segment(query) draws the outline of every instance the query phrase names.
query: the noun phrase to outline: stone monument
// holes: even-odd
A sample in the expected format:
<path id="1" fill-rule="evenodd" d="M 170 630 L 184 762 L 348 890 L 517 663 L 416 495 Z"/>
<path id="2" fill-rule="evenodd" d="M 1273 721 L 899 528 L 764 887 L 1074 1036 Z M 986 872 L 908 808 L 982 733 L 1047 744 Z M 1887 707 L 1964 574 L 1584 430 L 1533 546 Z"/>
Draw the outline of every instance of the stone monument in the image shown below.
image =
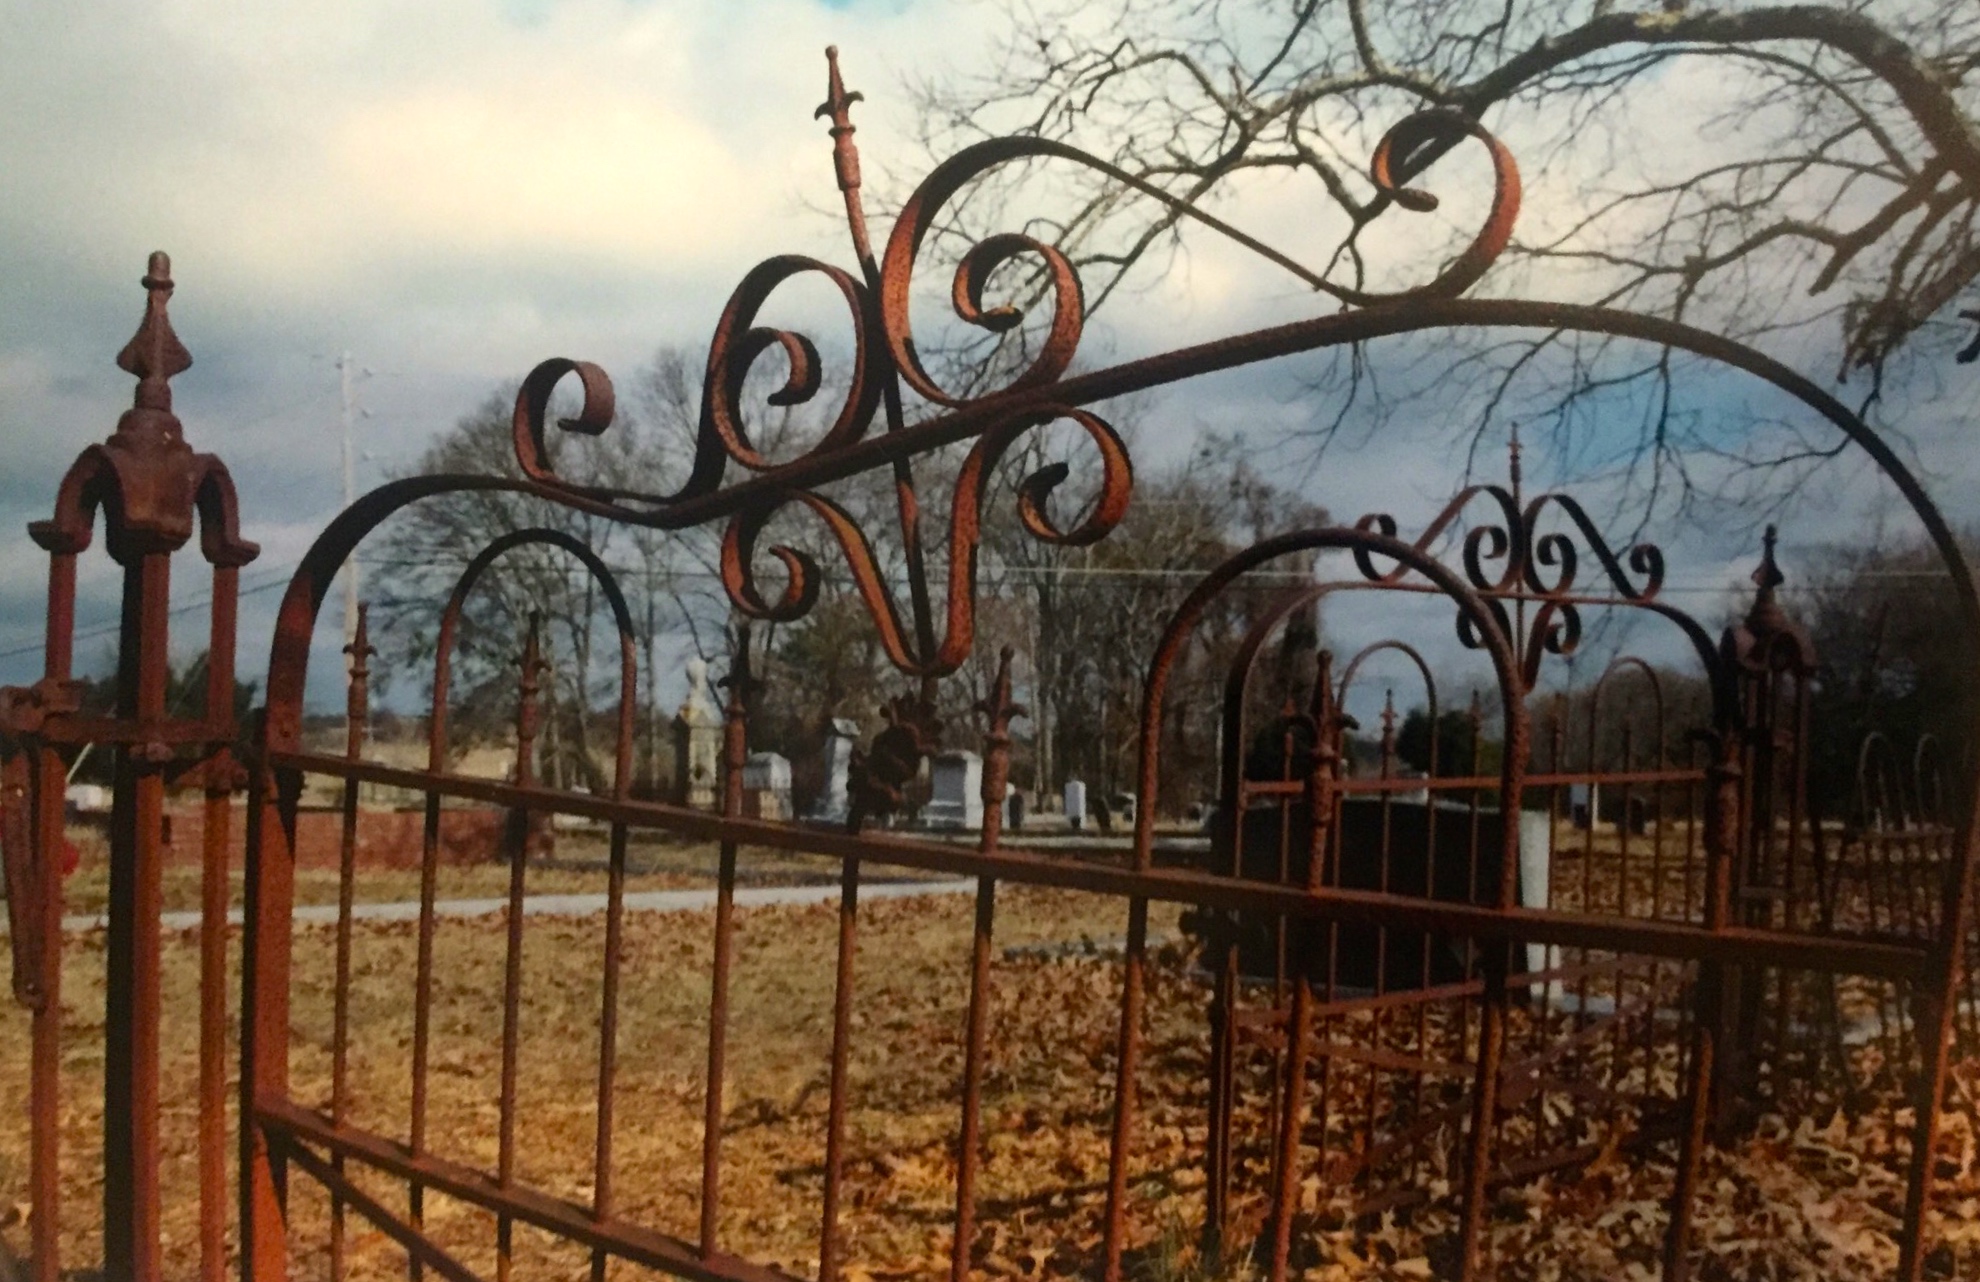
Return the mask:
<path id="1" fill-rule="evenodd" d="M 935 757 L 931 764 L 931 798 L 923 813 L 924 822 L 929 828 L 974 829 L 982 826 L 982 759 L 975 753 L 964 750 L 945 752 Z"/>
<path id="2" fill-rule="evenodd" d="M 1073 779 L 1066 782 L 1063 791 L 1064 812 L 1068 827 L 1075 832 L 1084 829 L 1087 801 L 1086 786 L 1082 780 Z"/>
<path id="3" fill-rule="evenodd" d="M 858 735 L 858 725 L 850 719 L 836 718 L 828 722 L 824 750 L 824 786 L 808 818 L 818 821 L 835 824 L 845 823 L 849 810 L 848 778 L 851 757 Z"/>
<path id="4" fill-rule="evenodd" d="M 1550 876 L 1553 851 L 1553 818 L 1549 811 L 1522 810 L 1519 817 L 1519 896 L 1521 908 L 1545 910 L 1550 907 Z M 1531 973 L 1538 973 L 1561 965 L 1561 948 L 1528 942 L 1524 947 L 1527 970 Z M 1557 1003 L 1562 989 L 1559 981 L 1530 985 L 1530 997 Z"/>
<path id="5" fill-rule="evenodd" d="M 674 719 L 676 779 L 676 799 L 679 804 L 700 809 L 716 809 L 719 800 L 718 787 L 722 741 L 722 717 L 709 686 L 707 662 L 696 656 L 685 667 L 689 690 Z"/>
<path id="6" fill-rule="evenodd" d="M 769 820 L 786 820 L 792 817 L 791 783 L 791 762 L 775 752 L 758 752 L 747 757 L 743 773 L 743 814 L 748 817 Z"/>

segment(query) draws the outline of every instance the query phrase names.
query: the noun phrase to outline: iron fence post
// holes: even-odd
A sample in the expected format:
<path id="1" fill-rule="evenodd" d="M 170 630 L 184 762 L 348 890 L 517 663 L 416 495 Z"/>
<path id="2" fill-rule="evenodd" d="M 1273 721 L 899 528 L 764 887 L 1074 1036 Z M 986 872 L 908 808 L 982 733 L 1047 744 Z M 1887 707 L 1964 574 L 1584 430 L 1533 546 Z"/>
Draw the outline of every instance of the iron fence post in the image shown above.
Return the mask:
<path id="1" fill-rule="evenodd" d="M 225 1029 L 224 901 L 216 915 L 212 896 L 225 887 L 226 795 L 231 789 L 233 653 L 237 572 L 258 550 L 239 539 L 232 481 L 218 459 L 192 451 L 172 407 L 170 379 L 192 364 L 172 328 L 167 305 L 174 288 L 168 256 L 154 252 L 144 278 L 146 313 L 116 363 L 138 379 L 132 404 L 107 440 L 84 450 L 61 480 L 52 518 L 30 525 L 31 537 L 51 555 L 46 679 L 31 691 L 7 691 L 0 728 L 32 745 L 35 768 L 26 876 L 35 956 L 27 959 L 34 1017 L 32 1173 L 36 1278 L 58 1277 L 59 978 L 66 771 L 57 747 L 101 743 L 114 752 L 104 1038 L 103 1271 L 109 1282 L 154 1282 L 160 1274 L 159 1093 L 162 834 L 167 778 L 203 779 L 211 827 L 205 837 L 201 969 L 198 1164 L 203 1278 L 214 1282 L 221 1268 L 225 1173 L 219 1124 Z M 115 706 L 105 715 L 85 714 L 71 678 L 76 556 L 88 547 L 101 508 L 108 553 L 124 572 Z M 197 720 L 176 720 L 168 706 L 171 560 L 197 530 L 213 575 L 206 708 Z"/>

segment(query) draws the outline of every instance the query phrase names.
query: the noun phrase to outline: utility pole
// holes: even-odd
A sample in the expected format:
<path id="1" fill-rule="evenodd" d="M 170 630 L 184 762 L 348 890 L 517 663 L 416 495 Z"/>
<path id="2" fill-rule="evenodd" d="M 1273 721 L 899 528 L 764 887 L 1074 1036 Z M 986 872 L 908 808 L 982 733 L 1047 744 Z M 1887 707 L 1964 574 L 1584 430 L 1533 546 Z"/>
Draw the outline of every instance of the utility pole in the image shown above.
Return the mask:
<path id="1" fill-rule="evenodd" d="M 356 415 L 353 360 L 347 349 L 337 359 L 341 388 L 342 429 L 343 509 L 348 510 L 356 500 L 355 473 L 354 425 Z M 360 592 L 358 557 L 354 548 L 343 569 L 345 581 L 345 606 L 344 633 L 346 646 L 354 644 L 357 630 Z"/>

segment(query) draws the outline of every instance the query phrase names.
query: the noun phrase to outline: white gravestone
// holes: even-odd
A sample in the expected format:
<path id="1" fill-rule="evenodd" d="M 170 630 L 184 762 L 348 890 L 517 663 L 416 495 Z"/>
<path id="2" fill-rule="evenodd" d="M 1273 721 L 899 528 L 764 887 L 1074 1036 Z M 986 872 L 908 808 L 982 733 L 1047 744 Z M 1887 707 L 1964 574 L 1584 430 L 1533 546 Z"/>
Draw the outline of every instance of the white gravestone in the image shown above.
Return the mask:
<path id="1" fill-rule="evenodd" d="M 770 820 L 786 820 L 792 816 L 791 787 L 791 766 L 788 759 L 774 752 L 759 752 L 747 756 L 743 773 L 744 813 L 751 817 Z"/>
<path id="2" fill-rule="evenodd" d="M 1599 822 L 1600 794 L 1599 785 L 1591 782 L 1577 782 L 1568 784 L 1567 797 L 1568 814 L 1575 828 L 1582 830 L 1590 830 Z"/>
<path id="3" fill-rule="evenodd" d="M 1086 786 L 1083 781 L 1075 779 L 1066 782 L 1063 791 L 1064 811 L 1069 829 L 1076 831 L 1082 830 L 1085 822 L 1087 801 Z"/>
<path id="4" fill-rule="evenodd" d="M 680 803 L 694 808 L 711 809 L 716 808 L 722 737 L 722 718 L 709 686 L 707 662 L 696 656 L 686 664 L 688 692 L 674 719 L 677 793 Z"/>
<path id="5" fill-rule="evenodd" d="M 933 759 L 931 771 L 931 799 L 922 813 L 927 827 L 975 829 L 982 825 L 982 760 L 977 754 L 967 751 L 944 752 Z"/>
<path id="6" fill-rule="evenodd" d="M 849 808 L 848 778 L 851 755 L 858 736 L 858 724 L 848 719 L 833 719 L 828 723 L 824 751 L 824 786 L 810 817 L 821 822 L 841 823 L 846 820 Z"/>
<path id="7" fill-rule="evenodd" d="M 1550 872 L 1553 849 L 1553 821 L 1551 812 L 1524 810 L 1520 813 L 1519 836 L 1519 893 L 1521 908 L 1544 910 L 1550 906 Z M 1532 974 L 1560 966 L 1560 947 L 1529 943 L 1525 946 L 1527 970 Z M 1559 998 L 1561 987 L 1559 981 L 1530 985 L 1530 996 L 1553 1002 Z"/>

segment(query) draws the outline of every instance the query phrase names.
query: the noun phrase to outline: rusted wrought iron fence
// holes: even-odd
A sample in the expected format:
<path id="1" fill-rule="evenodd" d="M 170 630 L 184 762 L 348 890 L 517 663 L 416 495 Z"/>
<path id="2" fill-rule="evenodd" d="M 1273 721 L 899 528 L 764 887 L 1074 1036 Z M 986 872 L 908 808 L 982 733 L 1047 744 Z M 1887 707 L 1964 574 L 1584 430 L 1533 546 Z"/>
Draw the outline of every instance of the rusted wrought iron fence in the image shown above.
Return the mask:
<path id="1" fill-rule="evenodd" d="M 1867 734 L 1858 750 L 1854 795 L 1846 809 L 1820 826 L 1816 908 L 1824 929 L 1886 939 L 1929 940 L 1938 936 L 1943 903 L 1937 891 L 1958 859 L 1960 829 L 1946 749 L 1934 735 L 1922 735 L 1905 750 L 1881 732 Z M 1820 1050 L 1857 1085 L 1916 1071 L 1920 992 L 1912 984 L 1856 981 L 1830 986 L 1818 995 L 1826 1007 L 1811 1012 L 1809 1024 L 1830 1040 Z M 1960 1055 L 1980 1053 L 1980 935 L 1969 931 L 1952 1027 Z"/>
<path id="2" fill-rule="evenodd" d="M 1017 318 L 983 299 L 991 272 L 1019 256 L 1042 264 L 1052 316 L 1030 365 L 994 393 L 955 394 L 923 368 L 907 317 L 914 262 L 941 206 L 972 180 L 1018 158 L 1081 163 L 1168 204 L 1168 197 L 1076 149 L 1031 138 L 986 141 L 939 165 L 905 206 L 881 255 L 868 243 L 848 95 L 833 62 L 826 106 L 858 269 L 781 255 L 749 273 L 717 325 L 691 479 L 672 496 L 597 490 L 559 477 L 547 446 L 551 392 L 574 375 L 584 404 L 559 430 L 605 431 L 613 388 L 595 365 L 549 360 L 525 379 L 514 413 L 519 476 L 425 476 L 390 482 L 338 516 L 304 558 L 281 605 L 248 787 L 235 1242 L 244 1277 L 362 1273 L 387 1241 L 413 1276 L 477 1277 L 455 1239 L 481 1230 L 498 1279 L 572 1262 L 602 1278 L 615 1260 L 703 1280 L 848 1275 L 866 1241 L 847 1227 L 871 1189 L 856 1111 L 874 1032 L 858 997 L 893 977 L 867 960 L 876 883 L 906 870 L 972 881 L 975 906 L 959 968 L 945 1207 L 909 1216 L 961 1279 L 1007 1220 L 1046 1217 L 1073 1266 L 1115 1280 L 1171 1229 L 1221 1251 L 1253 1250 L 1274 1279 L 1298 1266 L 1313 1186 L 1353 1191 L 1353 1214 L 1405 1211 L 1447 1227 L 1449 1273 L 1482 1278 L 1497 1265 L 1491 1211 L 1499 1191 L 1628 1144 L 1673 1172 L 1657 1227 L 1667 1279 L 1688 1273 L 1705 1148 L 1791 1080 L 1851 1056 L 1852 1004 L 1871 994 L 1878 1042 L 1916 1104 L 1898 1276 L 1919 1278 L 1938 1130 L 1971 935 L 1972 823 L 1935 781 L 1885 786 L 1881 750 L 1865 755 L 1866 803 L 1846 834 L 1813 813 L 1804 783 L 1812 657 L 1781 607 L 1771 535 L 1745 622 L 1716 638 L 1662 598 L 1663 556 L 1647 544 L 1617 554 L 1573 497 L 1499 486 L 1469 487 L 1413 541 L 1382 516 L 1265 539 L 1203 576 L 1148 657 L 1133 833 L 1113 858 L 1069 856 L 1002 831 L 1017 683 L 1007 655 L 978 711 L 984 822 L 971 845 L 880 829 L 939 740 L 930 694 L 973 652 L 981 508 L 1004 455 L 1030 431 L 1069 422 L 1100 459 L 1099 495 L 1070 529 L 1053 515 L 1062 465 L 1018 485 L 1019 516 L 1032 537 L 1072 546 L 1105 538 L 1128 508 L 1133 469 L 1095 401 L 1292 353 L 1450 325 L 1544 326 L 1636 337 L 1719 360 L 1784 390 L 1871 455 L 1911 505 L 1943 556 L 1975 642 L 1980 608 L 1945 522 L 1899 459 L 1848 408 L 1765 356 L 1680 324 L 1594 307 L 1460 297 L 1504 248 L 1519 207 L 1513 158 L 1477 123 L 1436 112 L 1410 117 L 1382 140 L 1370 173 L 1408 209 L 1428 201 L 1398 186 L 1411 161 L 1472 139 L 1493 159 L 1491 210 L 1469 249 L 1424 287 L 1382 297 L 1342 288 L 1194 209 L 1175 211 L 1261 252 L 1346 305 L 1339 313 L 1072 375 L 1083 317 L 1078 276 L 1059 249 L 1024 235 L 991 236 L 965 254 L 953 291 L 959 317 L 997 331 Z M 33 1011 L 32 1277 L 55 1282 L 67 1267 L 61 1198 L 61 754 L 83 740 L 117 745 L 104 1099 L 102 1263 L 115 1280 L 166 1277 L 159 1232 L 159 806 L 165 785 L 195 767 L 206 792 L 198 1106 L 200 1272 L 217 1279 L 228 1261 L 226 906 L 235 577 L 247 558 L 224 468 L 184 446 L 165 381 L 187 363 L 163 313 L 171 285 L 161 256 L 147 277 L 147 320 L 121 363 L 139 377 L 138 408 L 77 464 L 37 539 L 53 558 L 47 679 L 5 703 L 8 885 L 16 993 Z M 527 528 L 495 538 L 461 573 L 441 619 L 424 769 L 385 763 L 367 750 L 370 650 L 363 627 L 350 647 L 343 752 L 308 743 L 302 715 L 317 614 L 342 564 L 380 523 L 409 504 L 475 491 L 519 492 L 651 529 L 724 523 L 724 587 L 744 619 L 789 623 L 816 604 L 821 567 L 783 546 L 781 593 L 757 583 L 758 542 L 779 512 L 810 513 L 831 535 L 908 692 L 856 764 L 848 824 L 748 818 L 741 793 L 753 676 L 745 631 L 727 677 L 718 810 L 633 799 L 634 627 L 611 567 L 570 534 Z M 729 1112 L 742 872 L 764 850 L 822 858 L 838 880 L 837 915 L 813 962 L 831 976 L 815 1068 L 825 1101 L 780 1215 L 805 1222 L 812 1250 L 769 1252 L 735 1224 L 734 1170 L 763 1156 Z M 469 777 L 449 765 L 451 667 L 464 603 L 505 556 L 527 546 L 571 556 L 596 583 L 620 642 L 613 774 L 596 793 L 547 788 L 533 775 L 544 653 L 533 622 L 515 637 L 515 754 L 508 778 Z M 1029 887 L 1097 895 L 1123 927 L 1119 959 L 1096 971 L 1117 1031 L 1088 1051 L 1056 1125 L 1099 1127 L 1105 1155 L 1026 1200 L 993 1195 L 1001 1065 L 1013 1047 L 999 923 Z M 1377 662 L 1415 669 L 1434 731 L 1448 698 L 1410 635 L 1316 663 L 1308 702 L 1260 720 L 1250 686 L 1255 660 L 1293 612 L 1363 593 L 1434 609 L 1485 666 L 1462 755 L 1404 778 L 1391 719 L 1357 739 L 1347 717 Z M 683 1162 L 629 1164 L 626 1137 L 659 1123 L 620 1106 L 628 1030 L 659 1008 L 626 912 L 627 849 L 645 831 L 715 846 L 714 911 L 664 936 L 708 958 L 678 1037 L 695 1039 L 697 1128 Z M 1225 679 L 1217 804 L 1206 854 L 1178 861 L 1158 847 L 1162 755 L 1176 667 L 1208 613 L 1255 570 L 1312 564 L 1312 581 L 1254 623 Z M 823 440 L 789 463 L 759 454 L 742 404 L 746 375 L 773 350 L 789 367 L 778 403 L 811 400 L 822 386 L 816 345 L 756 319 L 779 284 L 817 273 L 845 299 L 856 342 L 845 398 Z M 499 978 L 479 988 L 445 947 L 439 905 L 448 819 L 461 804 L 510 811 Z M 418 908 L 409 955 L 375 947 L 354 908 L 362 787 L 398 788 L 421 804 Z M 1671 714 L 1658 670 L 1621 658 L 1572 707 L 1544 693 L 1544 665 L 1575 650 L 1586 613 L 1636 611 L 1676 630 L 1710 699 L 1694 725 Z M 84 719 L 71 700 L 74 566 L 98 511 L 127 580 L 119 715 Z M 169 556 L 192 537 L 195 514 L 214 576 L 210 707 L 193 722 L 168 719 L 161 701 Z M 604 911 L 580 945 L 527 914 L 532 826 L 576 816 L 605 831 Z M 296 927 L 305 781 L 338 788 L 338 906 L 326 937 Z M 901 499 L 907 608 L 864 532 L 820 487 L 875 469 L 891 472 Z M 924 556 L 913 460 L 968 442 L 949 511 L 946 604 L 938 617 Z M 547 947 L 562 973 L 594 979 L 595 1024 L 533 1030 L 522 981 Z M 531 1150 L 535 1109 L 574 1109 L 588 1135 L 578 1161 Z M 526 1088 L 528 1055 L 546 1042 L 584 1062 L 548 1088 Z M 1150 914 L 1182 915 L 1194 945 L 1157 947 Z M 328 987 L 329 1029 L 305 1028 L 298 998 Z M 493 1048 L 493 1077 L 457 1081 L 467 1047 Z M 327 943 L 328 979 L 304 960 Z M 1179 1064 L 1187 1090 L 1158 1085 Z"/>
<path id="3" fill-rule="evenodd" d="M 230 1195 L 227 1156 L 230 988 L 226 963 L 231 802 L 243 782 L 234 754 L 236 618 L 240 570 L 258 551 L 239 537 L 235 489 L 223 463 L 186 445 L 168 381 L 192 362 L 170 325 L 166 306 L 174 288 L 167 256 L 159 252 L 144 277 L 146 315 L 116 363 L 138 379 L 134 402 L 105 443 L 87 448 L 63 478 L 52 517 L 29 527 L 33 540 L 50 558 L 44 677 L 30 687 L 0 691 L 0 736 L 4 736 L 4 846 L 15 998 L 31 1013 L 29 1247 L 35 1282 L 54 1282 L 62 1260 L 63 1001 L 63 870 L 66 757 L 93 744 L 114 754 L 114 802 L 108 829 L 109 886 L 101 1031 L 103 1122 L 99 1155 L 102 1196 L 100 1262 L 109 1277 L 160 1277 L 161 1027 L 166 1020 L 198 1020 L 198 1080 L 193 1092 L 200 1252 L 205 1279 L 223 1277 L 225 1220 Z M 162 904 L 166 789 L 192 786 L 204 792 L 197 1011 L 166 1011 L 161 1000 Z M 93 540 L 100 512 L 106 549 L 124 577 L 115 707 L 110 715 L 85 713 L 74 669 L 77 564 Z M 196 535 L 211 576 L 204 708 L 191 717 L 167 706 L 172 557 Z"/>

